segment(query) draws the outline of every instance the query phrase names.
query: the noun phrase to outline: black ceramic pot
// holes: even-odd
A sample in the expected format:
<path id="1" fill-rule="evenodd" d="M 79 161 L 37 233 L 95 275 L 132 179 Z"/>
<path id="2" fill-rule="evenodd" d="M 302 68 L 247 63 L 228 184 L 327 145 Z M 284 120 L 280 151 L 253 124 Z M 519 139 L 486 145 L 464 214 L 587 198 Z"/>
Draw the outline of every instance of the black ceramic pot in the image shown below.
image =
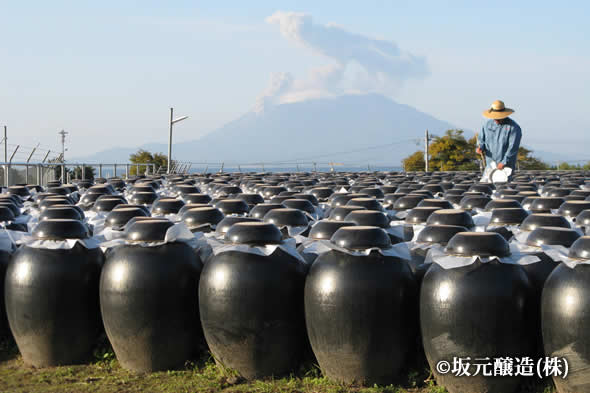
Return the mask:
<path id="1" fill-rule="evenodd" d="M 350 212 L 343 220 L 352 222 L 360 226 L 375 226 L 381 228 L 388 228 L 390 221 L 387 215 L 381 211 L 369 210 L 358 210 Z"/>
<path id="2" fill-rule="evenodd" d="M 494 209 L 503 208 L 522 208 L 521 204 L 518 201 L 510 199 L 494 199 L 487 203 L 485 207 L 486 212 L 487 211 L 493 211 Z"/>
<path id="3" fill-rule="evenodd" d="M 438 210 L 434 212 L 429 216 L 427 221 L 427 225 L 451 225 L 462 226 L 471 229 L 474 227 L 474 223 L 471 214 L 464 210 L 460 209 L 445 209 L 441 210 Z"/>
<path id="4" fill-rule="evenodd" d="M 216 226 L 215 232 L 219 234 L 225 234 L 234 224 L 244 222 L 260 222 L 261 220 L 252 217 L 234 216 L 227 216 L 222 219 Z"/>
<path id="5" fill-rule="evenodd" d="M 8 319 L 13 336 L 25 363 L 37 367 L 49 367 L 82 362 L 90 356 L 101 326 L 98 296 L 98 287 L 100 272 L 104 257 L 100 248 L 88 249 L 77 243 L 72 249 L 47 249 L 24 246 L 16 251 L 7 269 L 4 292 Z M 33 237 L 40 240 L 84 239 L 88 237 L 87 227 L 78 220 L 54 219 L 40 222 L 33 231 Z"/>
<path id="6" fill-rule="evenodd" d="M 418 206 L 418 204 L 427 197 L 420 195 L 414 195 L 410 194 L 403 197 L 399 199 L 397 199 L 393 205 L 393 210 L 407 210 L 412 209 Z"/>
<path id="7" fill-rule="evenodd" d="M 186 204 L 193 203 L 208 203 L 212 200 L 210 196 L 206 194 L 196 193 L 190 193 L 192 194 L 187 194 L 183 195 L 183 198 Z"/>
<path id="8" fill-rule="evenodd" d="M 310 214 L 315 214 L 316 210 L 312 203 L 305 199 L 288 199 L 283 202 L 284 207 L 290 208 L 297 209 Z"/>
<path id="9" fill-rule="evenodd" d="M 309 193 L 314 196 L 319 200 L 317 201 L 325 201 L 334 193 L 333 189 L 326 187 L 319 187 L 312 189 Z"/>
<path id="10" fill-rule="evenodd" d="M 564 379 L 560 377 L 553 379 L 559 393 L 572 392 L 588 392 L 588 370 L 590 366 L 590 333 L 588 329 L 590 325 L 590 274 L 590 264 L 580 264 L 572 268 L 562 263 L 555 268 L 545 283 L 542 296 L 542 331 L 545 356 L 550 357 L 565 358 L 568 363 L 568 376 Z M 582 237 L 575 242 L 570 249 L 569 256 L 586 262 L 590 253 L 590 237 Z"/>
<path id="11" fill-rule="evenodd" d="M 376 199 L 367 197 L 368 198 L 354 198 L 348 201 L 346 205 L 349 206 L 362 206 L 369 210 L 374 210 L 379 211 L 383 210 L 381 203 L 377 200 Z"/>
<path id="12" fill-rule="evenodd" d="M 585 200 L 577 201 L 571 200 L 563 203 L 559 208 L 557 213 L 564 216 L 574 218 L 584 210 L 590 209 L 590 201 L 583 201 Z"/>
<path id="13" fill-rule="evenodd" d="M 436 207 L 440 209 L 451 209 L 453 208 L 452 204 L 448 201 L 439 199 L 423 199 L 418 203 L 417 207 Z"/>
<path id="14" fill-rule="evenodd" d="M 244 215 L 248 214 L 249 210 L 249 206 L 245 201 L 238 199 L 225 199 L 214 204 L 214 206 L 220 210 L 225 216 L 232 215 Z"/>
<path id="15" fill-rule="evenodd" d="M 143 205 L 152 205 L 157 198 L 157 194 L 154 192 L 146 192 L 140 191 L 142 192 L 137 192 L 131 195 L 130 202 L 134 204 Z"/>
<path id="16" fill-rule="evenodd" d="M 532 199 L 530 206 L 530 210 L 536 213 L 550 213 L 552 210 L 557 209 L 566 201 L 562 198 L 556 197 L 541 197 Z"/>
<path id="17" fill-rule="evenodd" d="M 477 208 L 481 209 L 485 209 L 486 205 L 491 201 L 490 197 L 486 195 L 482 195 L 478 196 L 469 196 L 461 198 L 460 204 L 461 208 L 467 210 L 472 210 Z"/>
<path id="18" fill-rule="evenodd" d="M 82 216 L 78 210 L 73 206 L 65 205 L 67 206 L 56 206 L 54 205 L 42 211 L 39 217 L 39 221 L 44 221 L 50 219 L 66 219 L 81 220 Z"/>
<path id="19" fill-rule="evenodd" d="M 525 231 L 532 231 L 539 227 L 554 227 L 571 228 L 569 221 L 564 217 L 560 215 L 556 215 L 551 213 L 533 213 L 523 220 L 520 226 L 521 229 Z"/>
<path id="20" fill-rule="evenodd" d="M 267 256 L 237 251 L 230 251 L 217 254 L 208 261 L 201 276 L 198 296 L 201 320 L 207 344 L 217 362 L 236 371 L 245 378 L 252 379 L 288 374 L 297 369 L 305 341 L 305 334 L 302 299 L 306 267 L 304 263 L 279 248 Z M 233 226 L 226 234 L 226 240 L 244 241 L 248 244 L 279 243 L 282 235 L 274 225 L 265 223 L 241 223 Z"/>
<path id="21" fill-rule="evenodd" d="M 122 230 L 129 220 L 135 217 L 148 217 L 150 214 L 143 209 L 138 207 L 127 207 L 123 208 L 117 209 L 109 212 L 105 219 L 105 227 L 109 227 L 115 230 Z"/>
<path id="22" fill-rule="evenodd" d="M 453 373 L 443 374 L 438 371 L 437 364 L 441 361 L 453 362 L 453 358 L 483 358 L 532 356 L 534 337 L 531 310 L 532 288 L 525 272 L 518 265 L 504 264 L 497 261 L 482 263 L 478 260 L 471 265 L 446 270 L 437 264 L 433 264 L 423 278 L 420 295 L 420 318 L 423 343 L 427 359 L 439 385 L 445 386 L 450 393 L 504 393 L 519 392 L 522 377 L 496 377 L 479 375 L 467 377 L 455 377 Z M 459 233 L 450 240 L 447 249 L 461 255 L 501 255 L 509 252 L 508 244 L 500 235 L 493 233 Z M 468 253 L 458 247 L 469 247 Z"/>
<path id="23" fill-rule="evenodd" d="M 185 211 L 182 216 L 182 220 L 193 232 L 197 231 L 202 232 L 209 232 L 215 229 L 218 223 L 222 221 L 224 217 L 223 213 L 218 209 L 214 207 L 202 207 L 198 208 L 195 208 Z"/>
<path id="24" fill-rule="evenodd" d="M 151 211 L 153 215 L 160 215 L 177 214 L 181 208 L 185 205 L 184 201 L 180 199 L 170 198 L 160 198 L 153 203 Z"/>
<path id="25" fill-rule="evenodd" d="M 395 380 L 404 365 L 415 334 L 414 314 L 417 288 L 408 264 L 395 257 L 388 257 L 376 252 L 361 256 L 349 254 L 334 250 L 320 255 L 312 266 L 306 281 L 305 292 L 305 309 L 307 329 L 311 344 L 323 374 L 329 378 L 348 383 L 355 382 L 366 384 L 389 384 Z M 365 249 L 373 247 L 386 248 L 390 246 L 389 238 L 384 230 L 374 227 L 344 227 L 335 232 L 331 241 L 339 246 L 354 250 Z"/>
<path id="26" fill-rule="evenodd" d="M 261 219 L 262 219 L 267 212 L 274 209 L 282 208 L 286 207 L 282 204 L 263 203 L 257 205 L 250 210 L 249 215 L 254 218 Z"/>
<path id="27" fill-rule="evenodd" d="M 179 242 L 174 242 L 152 247 L 135 246 L 134 242 L 152 242 L 163 241 L 167 230 L 173 225 L 170 221 L 149 219 L 137 221 L 128 227 L 127 234 L 128 244 L 113 248 L 108 254 L 102 273 L 100 283 L 100 298 L 102 315 L 107 336 L 122 367 L 139 372 L 148 372 L 171 369 L 182 366 L 193 354 L 198 340 L 202 337 L 198 321 L 198 307 L 196 293 L 202 264 L 197 255 L 189 245 Z"/>
<path id="28" fill-rule="evenodd" d="M 352 205 L 350 206 L 340 206 L 333 208 L 330 212 L 329 217 L 330 219 L 340 221 L 345 219 L 345 218 L 350 212 L 360 210 L 367 210 L 366 208 L 362 206 Z"/>

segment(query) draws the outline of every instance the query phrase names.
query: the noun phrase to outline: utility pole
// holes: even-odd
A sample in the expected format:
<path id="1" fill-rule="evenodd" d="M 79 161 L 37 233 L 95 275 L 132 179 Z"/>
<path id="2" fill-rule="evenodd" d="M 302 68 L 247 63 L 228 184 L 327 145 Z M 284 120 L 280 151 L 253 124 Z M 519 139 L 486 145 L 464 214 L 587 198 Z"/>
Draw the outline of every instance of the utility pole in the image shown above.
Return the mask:
<path id="1" fill-rule="evenodd" d="M 67 134 L 70 134 L 62 129 L 58 134 L 61 135 L 62 151 L 61 162 L 62 160 L 61 173 L 61 179 L 62 183 L 66 181 L 65 178 L 65 139 Z"/>
<path id="2" fill-rule="evenodd" d="M 173 118 L 173 109 L 171 106 L 170 111 L 169 133 L 168 158 L 167 167 L 167 173 L 169 174 L 171 173 L 172 155 L 172 137 L 173 125 L 178 122 L 179 122 L 188 118 L 188 116 L 183 116 L 176 119 Z"/>
<path id="3" fill-rule="evenodd" d="M 425 152 L 424 156 L 425 162 L 425 172 L 428 172 L 429 170 L 429 134 L 428 130 L 426 130 L 425 135 Z"/>
<path id="4" fill-rule="evenodd" d="M 5 124 L 4 129 L 4 160 L 5 164 L 4 168 L 5 180 L 5 184 L 7 188 L 9 185 L 9 173 L 10 169 L 7 163 L 8 161 L 7 139 L 7 127 Z"/>

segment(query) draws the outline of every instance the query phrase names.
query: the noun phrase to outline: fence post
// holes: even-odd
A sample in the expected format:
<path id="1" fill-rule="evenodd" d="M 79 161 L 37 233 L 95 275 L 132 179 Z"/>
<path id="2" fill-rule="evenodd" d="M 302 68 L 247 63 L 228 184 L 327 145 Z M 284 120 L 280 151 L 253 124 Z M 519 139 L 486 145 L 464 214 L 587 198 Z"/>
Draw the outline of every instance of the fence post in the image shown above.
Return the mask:
<path id="1" fill-rule="evenodd" d="M 40 187 L 42 182 L 41 175 L 41 169 L 40 165 L 37 165 L 36 170 L 37 185 L 40 185 Z"/>
<path id="2" fill-rule="evenodd" d="M 113 165 L 114 169 L 113 177 L 116 177 L 117 175 L 117 164 L 115 164 Z"/>
<path id="3" fill-rule="evenodd" d="M 82 164 L 81 174 L 82 180 L 85 180 L 86 178 L 85 173 L 86 175 L 85 164 Z"/>
<path id="4" fill-rule="evenodd" d="M 129 164 L 126 164 L 126 171 L 125 173 L 126 179 L 129 179 Z"/>

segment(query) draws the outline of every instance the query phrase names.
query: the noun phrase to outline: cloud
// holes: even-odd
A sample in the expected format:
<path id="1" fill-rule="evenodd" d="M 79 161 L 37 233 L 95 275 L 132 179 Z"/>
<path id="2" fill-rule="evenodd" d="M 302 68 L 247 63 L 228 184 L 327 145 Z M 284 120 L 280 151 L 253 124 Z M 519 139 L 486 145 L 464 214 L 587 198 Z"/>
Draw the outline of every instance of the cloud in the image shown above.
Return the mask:
<path id="1" fill-rule="evenodd" d="M 271 77 L 271 85 L 264 93 L 272 91 L 276 94 L 272 99 L 266 99 L 266 103 L 275 103 L 291 102 L 314 98 L 339 95 L 353 92 L 360 93 L 377 92 L 388 95 L 392 94 L 407 80 L 412 78 L 421 79 L 430 74 L 425 58 L 401 50 L 395 42 L 372 38 L 350 32 L 336 25 L 319 25 L 314 22 L 311 15 L 303 13 L 278 11 L 265 19 L 267 23 L 279 26 L 280 33 L 289 40 L 327 59 L 332 64 L 311 70 L 306 79 L 298 80 L 290 79 L 288 85 L 282 84 L 280 89 L 271 88 L 277 82 Z"/>

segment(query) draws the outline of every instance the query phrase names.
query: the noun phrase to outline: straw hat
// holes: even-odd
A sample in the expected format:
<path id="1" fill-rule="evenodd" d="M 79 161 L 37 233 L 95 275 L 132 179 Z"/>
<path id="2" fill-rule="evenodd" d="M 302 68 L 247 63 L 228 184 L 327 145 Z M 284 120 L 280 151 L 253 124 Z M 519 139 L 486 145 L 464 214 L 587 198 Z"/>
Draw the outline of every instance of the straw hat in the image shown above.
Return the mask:
<path id="1" fill-rule="evenodd" d="M 506 118 L 511 114 L 514 113 L 514 110 L 505 107 L 504 102 L 500 100 L 495 100 L 489 109 L 483 111 L 483 116 L 487 118 L 492 119 L 498 120 Z"/>

